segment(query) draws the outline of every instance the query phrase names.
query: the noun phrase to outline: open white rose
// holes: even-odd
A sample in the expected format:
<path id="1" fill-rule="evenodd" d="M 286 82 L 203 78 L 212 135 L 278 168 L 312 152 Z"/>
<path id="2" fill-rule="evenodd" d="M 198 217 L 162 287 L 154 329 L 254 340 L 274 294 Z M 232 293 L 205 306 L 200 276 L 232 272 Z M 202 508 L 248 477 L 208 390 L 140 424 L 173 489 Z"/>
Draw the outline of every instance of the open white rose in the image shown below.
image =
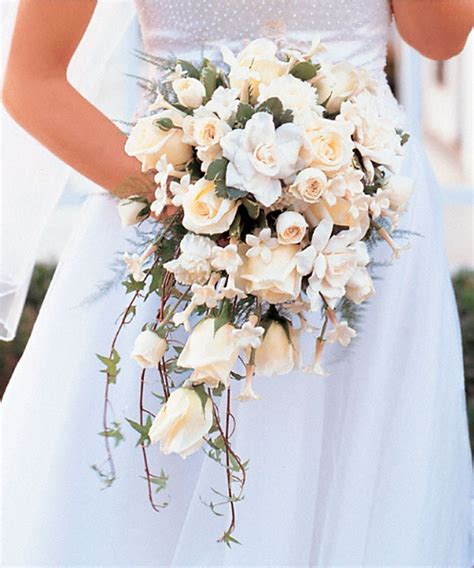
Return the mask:
<path id="1" fill-rule="evenodd" d="M 125 151 L 128 155 L 136 157 L 142 164 L 142 172 L 155 168 L 158 161 L 165 154 L 169 162 L 173 164 L 176 168 L 180 167 L 187 163 L 192 157 L 192 147 L 183 141 L 183 135 L 181 129 L 177 128 L 172 128 L 169 130 L 164 130 L 157 125 L 156 120 L 167 118 L 172 120 L 174 125 L 181 126 L 183 121 L 183 115 L 176 110 L 168 109 L 153 115 L 139 119 L 133 128 L 125 145 Z"/>
<path id="2" fill-rule="evenodd" d="M 226 179 L 227 185 L 253 194 L 260 203 L 268 207 L 281 196 L 282 187 L 280 179 L 289 177 L 297 172 L 303 165 L 302 149 L 303 139 L 303 130 L 295 124 L 284 124 L 276 130 L 271 114 L 264 112 L 258 112 L 247 122 L 245 128 L 233 130 L 221 139 L 223 154 L 230 162 L 227 168 Z"/>
<path id="3" fill-rule="evenodd" d="M 139 198 L 139 196 L 132 196 L 129 198 L 121 199 L 118 204 L 118 211 L 121 221 L 122 227 L 126 227 L 137 223 L 142 220 L 145 216 L 140 214 L 144 209 L 147 205 L 141 200 L 136 200 L 132 198 Z"/>
<path id="4" fill-rule="evenodd" d="M 271 249 L 271 257 L 268 263 L 261 260 L 260 256 L 246 256 L 245 252 L 249 248 L 244 246 L 241 255 L 244 261 L 238 272 L 239 281 L 243 282 L 246 292 L 257 296 L 270 303 L 279 303 L 297 299 L 301 289 L 301 277 L 296 268 L 296 255 L 300 250 L 299 245 L 279 245 Z"/>
<path id="5" fill-rule="evenodd" d="M 185 235 L 180 244 L 181 253 L 179 257 L 165 263 L 163 268 L 173 273 L 178 283 L 188 285 L 195 283 L 199 284 L 203 284 L 207 282 L 211 273 L 211 269 L 210 260 L 212 256 L 212 252 L 215 245 L 209 238 L 189 233 Z"/>
<path id="6" fill-rule="evenodd" d="M 318 168 L 307 168 L 298 173 L 290 188 L 291 193 L 297 198 L 308 203 L 315 203 L 320 200 L 328 186 L 328 181 L 324 172 Z"/>
<path id="7" fill-rule="evenodd" d="M 131 356 L 142 368 L 147 368 L 156 367 L 166 351 L 167 347 L 167 342 L 156 333 L 150 330 L 145 330 L 136 338 Z"/>
<path id="8" fill-rule="evenodd" d="M 291 75 L 284 75 L 273 80 L 267 85 L 261 85 L 258 101 L 261 102 L 273 97 L 277 98 L 282 102 L 284 109 L 289 109 L 293 111 L 296 123 L 301 118 L 305 117 L 309 111 L 315 111 L 318 107 L 317 97 L 315 88 L 309 83 L 302 81 Z"/>
<path id="9" fill-rule="evenodd" d="M 221 383 L 227 386 L 230 373 L 237 361 L 239 350 L 237 338 L 233 335 L 234 327 L 230 324 L 225 324 L 215 332 L 215 319 L 208 318 L 198 323 L 190 335 L 177 361 L 178 366 L 194 370 L 189 380 L 195 384 L 204 383 L 214 388 Z"/>
<path id="10" fill-rule="evenodd" d="M 279 243 L 285 245 L 301 243 L 307 231 L 308 225 L 302 214 L 292 211 L 285 211 L 278 216 L 276 223 L 276 229 Z"/>
<path id="11" fill-rule="evenodd" d="M 212 234 L 221 233 L 228 230 L 234 219 L 239 203 L 237 200 L 231 200 L 218 197 L 215 190 L 215 182 L 202 178 L 192 185 L 182 199 L 184 213 L 183 226 L 190 231 L 203 234 Z"/>
<path id="12" fill-rule="evenodd" d="M 224 59 L 226 63 L 230 65 L 230 71 L 229 78 L 231 87 L 241 90 L 247 86 L 250 91 L 252 101 L 255 101 L 258 96 L 261 84 L 268 84 L 275 78 L 286 74 L 289 67 L 288 63 L 278 60 L 276 56 L 277 46 L 271 41 L 262 37 L 251 42 L 236 57 L 227 49 L 223 49 Z"/>
<path id="13" fill-rule="evenodd" d="M 209 398 L 206 402 L 204 408 L 200 398 L 193 388 L 177 388 L 171 394 L 169 398 L 156 417 L 149 431 L 149 436 L 152 443 L 160 442 L 160 450 L 165 454 L 176 453 L 185 458 L 200 449 L 204 442 L 204 437 L 212 427 L 213 421 L 212 403 Z"/>
<path id="14" fill-rule="evenodd" d="M 321 105 L 325 101 L 325 106 L 329 113 L 333 113 L 338 112 L 343 102 L 367 88 L 373 90 L 376 86 L 375 82 L 371 79 L 367 71 L 361 68 L 356 68 L 348 62 L 341 62 L 334 65 L 325 63 L 313 82 L 317 88 L 318 94 L 318 100 Z"/>
<path id="15" fill-rule="evenodd" d="M 310 148 L 310 166 L 322 170 L 328 176 L 332 176 L 337 174 L 346 169 L 352 163 L 354 144 L 351 137 L 353 130 L 353 125 L 339 121 L 335 121 L 313 116 L 313 119 L 306 129 L 306 135 Z"/>
<path id="16" fill-rule="evenodd" d="M 172 83 L 173 89 L 177 96 L 179 103 L 185 107 L 193 109 L 198 108 L 202 104 L 206 94 L 205 87 L 198 79 L 186 77 L 175 79 Z"/>
<path id="17" fill-rule="evenodd" d="M 256 350 L 255 354 L 256 374 L 265 376 L 282 375 L 286 374 L 292 371 L 296 364 L 297 358 L 296 348 L 293 342 L 294 338 L 290 336 L 281 323 L 273 321 L 268 328 L 264 336 L 260 347 Z"/>

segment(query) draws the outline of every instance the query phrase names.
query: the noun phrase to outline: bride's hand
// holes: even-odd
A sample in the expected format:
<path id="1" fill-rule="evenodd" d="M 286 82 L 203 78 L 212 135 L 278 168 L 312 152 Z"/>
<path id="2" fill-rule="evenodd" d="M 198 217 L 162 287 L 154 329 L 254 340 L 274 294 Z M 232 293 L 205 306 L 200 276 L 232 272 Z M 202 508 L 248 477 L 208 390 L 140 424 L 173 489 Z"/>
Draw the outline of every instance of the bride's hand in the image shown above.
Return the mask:
<path id="1" fill-rule="evenodd" d="M 167 205 L 161 214 L 157 216 L 156 214 L 152 213 L 151 212 L 151 217 L 159 221 L 165 221 L 170 218 L 177 213 L 178 209 L 178 208 L 173 205 Z"/>

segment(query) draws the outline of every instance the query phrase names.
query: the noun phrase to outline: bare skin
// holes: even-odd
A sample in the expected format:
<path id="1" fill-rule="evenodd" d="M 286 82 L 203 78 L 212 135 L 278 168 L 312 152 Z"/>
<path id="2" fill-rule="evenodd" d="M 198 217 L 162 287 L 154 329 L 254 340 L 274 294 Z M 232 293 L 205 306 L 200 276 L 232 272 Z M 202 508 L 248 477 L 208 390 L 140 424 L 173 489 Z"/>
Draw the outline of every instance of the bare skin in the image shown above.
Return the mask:
<path id="1" fill-rule="evenodd" d="M 3 101 L 5 108 L 18 123 L 61 159 L 86 177 L 120 197 L 125 197 L 128 190 L 117 190 L 126 178 L 142 176 L 139 162 L 124 153 L 125 136 L 113 123 L 75 90 L 67 80 L 67 67 L 90 21 L 96 5 L 96 0 L 21 0 L 4 82 Z M 398 28 L 405 40 L 427 57 L 443 59 L 453 56 L 462 49 L 473 23 L 473 0 L 391 0 Z M 163 215 L 174 213 L 169 208 Z M 144 194 L 151 198 L 150 190 Z"/>

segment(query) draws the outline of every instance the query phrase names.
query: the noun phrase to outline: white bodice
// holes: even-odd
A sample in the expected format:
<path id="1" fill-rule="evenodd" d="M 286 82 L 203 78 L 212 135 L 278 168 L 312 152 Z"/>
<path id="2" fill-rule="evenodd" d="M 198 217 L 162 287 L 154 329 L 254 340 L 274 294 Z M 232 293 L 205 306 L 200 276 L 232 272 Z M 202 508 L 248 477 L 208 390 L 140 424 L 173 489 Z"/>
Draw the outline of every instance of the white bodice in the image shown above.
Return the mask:
<path id="1" fill-rule="evenodd" d="M 220 60 L 220 46 L 225 45 L 234 50 L 242 48 L 248 41 L 262 36 L 276 40 L 283 39 L 293 45 L 310 44 L 311 40 L 319 36 L 329 49 L 328 56 L 335 62 L 343 59 L 350 60 L 353 64 L 367 68 L 380 79 L 384 78 L 386 47 L 391 19 L 390 0 L 202 0 L 135 0 L 142 33 L 144 50 L 148 53 L 163 56 L 173 55 L 193 61 L 198 60 L 205 56 L 213 60 Z"/>

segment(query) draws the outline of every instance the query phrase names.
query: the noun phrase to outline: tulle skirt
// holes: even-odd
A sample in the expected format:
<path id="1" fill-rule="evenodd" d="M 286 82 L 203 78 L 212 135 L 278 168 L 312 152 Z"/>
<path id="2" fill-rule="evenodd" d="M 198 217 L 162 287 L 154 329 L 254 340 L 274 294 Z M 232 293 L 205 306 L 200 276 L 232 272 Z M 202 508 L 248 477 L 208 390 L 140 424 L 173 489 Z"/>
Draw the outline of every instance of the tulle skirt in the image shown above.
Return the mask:
<path id="1" fill-rule="evenodd" d="M 125 442 L 114 451 L 118 475 L 114 485 L 104 491 L 91 465 L 104 463 L 103 439 L 97 435 L 101 425 L 104 379 L 95 353 L 106 353 L 118 315 L 127 301 L 112 268 L 117 251 L 127 250 L 134 229 L 122 231 L 112 197 L 92 194 L 86 202 L 76 228 L 59 265 L 26 350 L 7 389 L 3 404 L 3 561 L 5 566 L 410 566 L 470 566 L 470 500 L 471 464 L 465 406 L 460 329 L 444 251 L 439 193 L 419 143 L 412 141 L 404 169 L 417 180 L 410 211 L 402 218 L 401 227 L 419 235 L 411 235 L 412 248 L 391 266 L 379 268 L 375 295 L 366 307 L 357 339 L 348 350 L 332 349 L 325 362 L 331 376 L 321 377 L 296 371 L 287 376 L 255 379 L 255 388 L 261 396 L 260 402 L 233 403 L 238 424 L 233 443 L 241 456 L 250 460 L 245 500 L 236 505 L 238 523 L 235 535 L 242 544 L 230 548 L 216 542 L 229 519 L 215 516 L 201 503 L 214 497 L 209 487 L 225 491 L 224 470 L 200 452 L 184 460 L 175 455 L 163 456 L 155 445 L 149 451 L 154 470 L 163 469 L 170 479 L 162 498 L 170 505 L 157 515 L 148 504 L 140 449 L 134 446 L 138 435 L 124 423 Z M 145 312 L 126 328 L 118 344 L 122 369 L 113 390 L 113 419 L 138 418 L 138 368 L 127 355 L 142 324 L 157 311 L 151 301 Z M 391 252 L 381 243 L 375 254 L 388 260 Z M 310 359 L 313 345 L 302 344 L 303 359 Z"/>

